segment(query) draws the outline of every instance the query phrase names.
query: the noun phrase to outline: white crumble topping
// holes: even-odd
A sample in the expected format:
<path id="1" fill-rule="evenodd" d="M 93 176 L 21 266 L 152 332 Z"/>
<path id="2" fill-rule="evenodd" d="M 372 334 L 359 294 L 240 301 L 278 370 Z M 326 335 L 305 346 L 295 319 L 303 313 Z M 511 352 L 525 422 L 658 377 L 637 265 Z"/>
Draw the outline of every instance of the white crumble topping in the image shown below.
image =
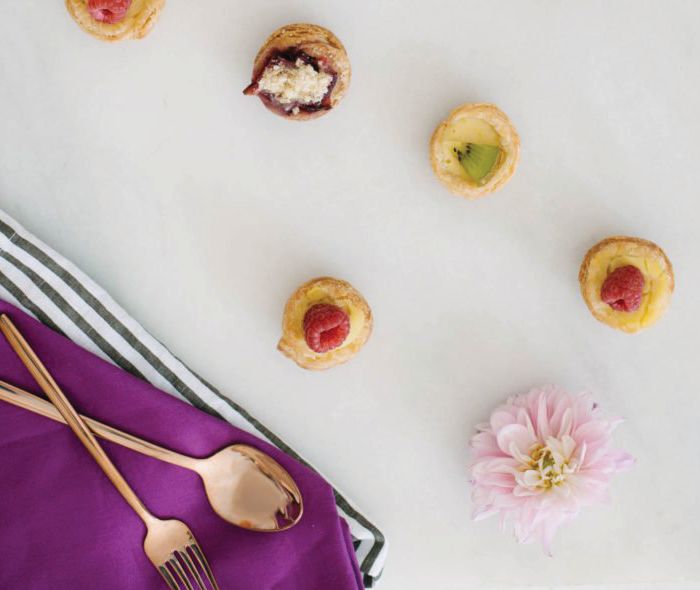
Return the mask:
<path id="1" fill-rule="evenodd" d="M 321 102 L 327 91 L 333 79 L 332 75 L 324 72 L 318 72 L 310 65 L 298 58 L 293 66 L 281 64 L 275 64 L 266 68 L 258 83 L 258 89 L 274 96 L 280 104 L 285 105 L 296 103 L 307 105 Z"/>

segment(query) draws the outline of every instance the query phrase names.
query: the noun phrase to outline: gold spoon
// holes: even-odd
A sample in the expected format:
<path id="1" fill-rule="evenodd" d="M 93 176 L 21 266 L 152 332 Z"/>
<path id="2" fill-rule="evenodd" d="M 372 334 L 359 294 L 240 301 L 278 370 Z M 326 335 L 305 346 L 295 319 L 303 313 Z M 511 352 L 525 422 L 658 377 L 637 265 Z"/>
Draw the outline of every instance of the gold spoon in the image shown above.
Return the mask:
<path id="1" fill-rule="evenodd" d="M 195 472 L 200 476 L 212 508 L 221 518 L 234 525 L 256 531 L 271 532 L 287 530 L 299 521 L 303 512 L 303 503 L 300 491 L 293 479 L 281 465 L 265 453 L 247 445 L 237 444 L 227 446 L 209 457 L 201 459 L 184 455 L 154 444 L 95 420 L 82 416 L 92 432 L 100 437 L 140 453 Z M 54 405 L 39 397 L 10 384 L 0 380 L 0 399 L 14 405 L 60 422 L 66 422 Z"/>

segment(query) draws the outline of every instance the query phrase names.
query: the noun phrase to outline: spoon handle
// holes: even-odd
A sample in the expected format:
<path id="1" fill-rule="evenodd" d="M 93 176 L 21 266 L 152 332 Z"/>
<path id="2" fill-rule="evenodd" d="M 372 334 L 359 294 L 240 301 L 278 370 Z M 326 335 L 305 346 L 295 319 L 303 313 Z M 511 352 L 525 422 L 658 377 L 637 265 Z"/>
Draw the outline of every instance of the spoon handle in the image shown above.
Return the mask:
<path id="1" fill-rule="evenodd" d="M 133 435 L 88 417 L 81 414 L 80 416 L 94 434 L 102 438 L 147 456 L 187 469 L 195 470 L 197 459 L 164 448 Z M 58 422 L 66 423 L 61 414 L 54 405 L 34 394 L 19 388 L 4 381 L 0 380 L 0 400 Z"/>
<path id="2" fill-rule="evenodd" d="M 133 435 L 88 417 L 80 415 L 91 431 L 99 437 L 155 459 L 195 471 L 199 460 L 164 448 Z M 66 423 L 65 419 L 52 403 L 48 402 L 40 397 L 4 381 L 0 380 L 0 400 L 58 422 Z"/>
<path id="3" fill-rule="evenodd" d="M 85 416 L 80 416 L 92 432 L 101 438 L 159 460 L 188 469 L 194 469 L 197 460 L 151 443 L 135 436 Z M 37 396 L 8 383 L 0 380 L 0 400 L 4 401 L 37 414 L 65 424 L 66 422 L 54 405 Z"/>

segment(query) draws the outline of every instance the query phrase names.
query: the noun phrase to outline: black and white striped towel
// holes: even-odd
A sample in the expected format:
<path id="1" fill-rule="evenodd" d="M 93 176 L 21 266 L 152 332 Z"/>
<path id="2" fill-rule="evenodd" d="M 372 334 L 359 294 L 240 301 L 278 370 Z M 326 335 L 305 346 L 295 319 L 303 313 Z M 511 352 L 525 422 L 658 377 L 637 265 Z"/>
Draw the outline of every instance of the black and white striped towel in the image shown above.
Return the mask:
<path id="1" fill-rule="evenodd" d="M 0 297 L 23 308 L 45 324 L 62 333 L 81 346 L 165 391 L 266 440 L 297 459 L 305 462 L 278 437 L 238 405 L 221 394 L 211 385 L 194 373 L 147 332 L 100 287 L 73 264 L 44 244 L 0 209 Z M 380 577 L 386 557 L 387 549 L 384 535 L 340 493 L 334 490 L 339 514 L 346 519 L 352 532 L 356 553 L 367 588 L 371 587 Z"/>

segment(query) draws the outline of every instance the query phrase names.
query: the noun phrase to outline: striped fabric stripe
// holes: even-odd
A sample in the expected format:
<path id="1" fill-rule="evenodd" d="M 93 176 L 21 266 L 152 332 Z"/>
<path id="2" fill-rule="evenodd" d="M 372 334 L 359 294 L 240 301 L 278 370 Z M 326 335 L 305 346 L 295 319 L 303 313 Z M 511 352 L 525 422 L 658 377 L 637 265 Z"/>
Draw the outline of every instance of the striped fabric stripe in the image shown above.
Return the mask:
<path id="1" fill-rule="evenodd" d="M 81 346 L 165 391 L 211 414 L 226 420 L 235 426 L 261 437 L 303 463 L 310 465 L 279 438 L 242 408 L 189 369 L 122 309 L 107 293 L 70 262 L 44 244 L 0 209 L 0 297 L 22 308 L 53 329 L 62 333 Z M 387 547 L 384 535 L 335 488 L 335 495 L 338 512 L 349 524 L 357 557 L 366 587 L 371 588 L 380 576 L 386 559 Z"/>

